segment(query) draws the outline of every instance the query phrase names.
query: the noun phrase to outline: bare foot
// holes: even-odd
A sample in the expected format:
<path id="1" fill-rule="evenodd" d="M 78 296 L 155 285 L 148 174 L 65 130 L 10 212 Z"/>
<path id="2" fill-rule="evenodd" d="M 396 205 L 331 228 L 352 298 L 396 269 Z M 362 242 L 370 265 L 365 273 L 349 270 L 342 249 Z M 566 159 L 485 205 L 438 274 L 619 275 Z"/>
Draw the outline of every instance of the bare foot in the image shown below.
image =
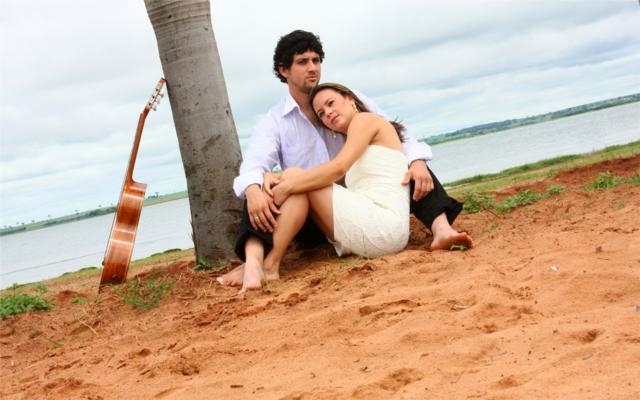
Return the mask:
<path id="1" fill-rule="evenodd" d="M 263 266 L 264 278 L 267 281 L 274 281 L 279 280 L 279 263 L 275 265 L 269 265 L 270 260 L 268 258 Z"/>
<path id="2" fill-rule="evenodd" d="M 237 293 L 239 298 L 243 298 L 248 290 L 261 288 L 265 282 L 275 281 L 279 279 L 279 272 L 278 268 L 269 269 L 261 267 L 259 262 L 252 262 L 248 259 L 244 271 L 242 286 L 241 290 Z"/>
<path id="3" fill-rule="evenodd" d="M 265 270 L 264 273 L 266 282 L 267 281 L 274 281 L 279 280 L 279 274 L 278 270 L 273 271 L 269 271 Z"/>
<path id="4" fill-rule="evenodd" d="M 231 271 L 227 273 L 216 278 L 216 279 L 221 285 L 228 286 L 239 286 L 243 284 L 245 264 L 242 264 L 237 267 Z"/>
<path id="5" fill-rule="evenodd" d="M 463 248 L 468 249 L 473 247 L 473 241 L 471 237 L 465 232 L 459 232 L 453 231 L 446 235 L 435 236 L 430 246 L 430 250 L 453 250 Z"/>
<path id="6" fill-rule="evenodd" d="M 244 273 L 242 283 L 242 287 L 241 291 L 243 292 L 249 289 L 254 289 L 261 288 L 263 279 L 265 279 L 265 274 L 260 263 L 255 261 L 247 260 L 245 263 Z"/>

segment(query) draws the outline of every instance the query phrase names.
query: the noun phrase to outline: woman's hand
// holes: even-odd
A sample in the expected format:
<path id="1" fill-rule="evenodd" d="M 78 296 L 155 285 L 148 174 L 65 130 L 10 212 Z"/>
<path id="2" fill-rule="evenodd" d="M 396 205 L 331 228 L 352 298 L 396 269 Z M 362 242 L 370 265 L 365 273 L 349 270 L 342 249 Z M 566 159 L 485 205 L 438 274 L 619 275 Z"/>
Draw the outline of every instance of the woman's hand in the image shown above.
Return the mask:
<path id="1" fill-rule="evenodd" d="M 276 206 L 280 207 L 289 196 L 290 186 L 286 181 L 281 181 L 278 185 L 272 188 L 273 197 L 273 201 Z"/>
<path id="2" fill-rule="evenodd" d="M 272 197 L 273 195 L 272 189 L 276 186 L 282 181 L 281 177 L 281 173 L 266 172 L 263 176 L 263 189 L 265 193 Z"/>

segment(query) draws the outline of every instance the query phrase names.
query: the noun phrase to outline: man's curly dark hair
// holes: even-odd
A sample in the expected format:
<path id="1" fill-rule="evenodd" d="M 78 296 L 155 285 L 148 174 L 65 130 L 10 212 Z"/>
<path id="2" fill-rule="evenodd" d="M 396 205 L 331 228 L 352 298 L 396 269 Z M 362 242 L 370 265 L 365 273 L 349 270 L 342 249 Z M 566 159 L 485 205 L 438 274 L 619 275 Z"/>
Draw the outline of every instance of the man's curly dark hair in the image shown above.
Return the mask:
<path id="1" fill-rule="evenodd" d="M 295 30 L 288 34 L 281 37 L 276 46 L 273 58 L 273 68 L 275 75 L 279 78 L 281 82 L 286 83 L 287 81 L 285 77 L 281 75 L 278 69 L 280 67 L 290 68 L 293 62 L 294 55 L 303 53 L 309 50 L 316 52 L 320 57 L 320 63 L 324 58 L 324 52 L 319 37 L 313 33 L 301 30 Z"/>

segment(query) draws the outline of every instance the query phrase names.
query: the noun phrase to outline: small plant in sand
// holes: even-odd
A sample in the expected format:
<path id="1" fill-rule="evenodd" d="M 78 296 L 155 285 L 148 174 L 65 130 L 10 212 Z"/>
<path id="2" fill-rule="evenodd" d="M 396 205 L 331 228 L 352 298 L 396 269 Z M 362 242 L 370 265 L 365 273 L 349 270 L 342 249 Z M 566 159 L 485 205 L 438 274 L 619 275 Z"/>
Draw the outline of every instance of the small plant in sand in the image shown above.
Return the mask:
<path id="1" fill-rule="evenodd" d="M 637 186 L 640 185 L 640 172 L 638 172 L 636 173 L 627 179 L 627 183 Z"/>
<path id="2" fill-rule="evenodd" d="M 503 213 L 510 211 L 520 206 L 528 205 L 540 200 L 541 196 L 529 189 L 528 189 L 506 198 L 496 207 L 496 211 Z"/>
<path id="3" fill-rule="evenodd" d="M 52 348 L 55 349 L 63 347 L 65 343 L 65 339 L 61 339 L 57 340 L 49 338 L 47 338 L 51 343 Z"/>
<path id="4" fill-rule="evenodd" d="M 499 225 L 494 223 L 494 224 L 488 226 L 483 229 L 483 233 L 487 234 L 492 232 L 498 228 L 499 228 Z"/>
<path id="5" fill-rule="evenodd" d="M 39 283 L 36 283 L 35 287 L 34 287 L 36 291 L 37 291 L 39 295 L 42 295 L 48 292 L 48 288 L 41 282 L 37 282 Z"/>
<path id="6" fill-rule="evenodd" d="M 282 294 L 284 292 L 284 288 L 281 281 L 279 280 L 275 281 L 271 281 L 264 279 L 263 278 L 261 282 L 262 284 L 261 291 L 262 293 L 266 293 L 278 295 Z"/>
<path id="7" fill-rule="evenodd" d="M 123 288 L 113 287 L 114 293 L 121 297 L 137 309 L 146 310 L 157 307 L 160 300 L 168 294 L 175 281 L 173 280 L 166 280 L 165 277 L 155 278 L 149 278 L 145 282 L 136 277 L 125 284 Z"/>
<path id="8" fill-rule="evenodd" d="M 545 198 L 551 197 L 557 195 L 558 195 L 564 192 L 564 187 L 560 185 L 552 185 L 548 187 L 547 188 L 543 196 Z"/>
<path id="9" fill-rule="evenodd" d="M 74 294 L 71 300 L 71 303 L 74 304 L 78 304 L 82 305 L 87 303 L 87 299 L 84 297 Z"/>
<path id="10" fill-rule="evenodd" d="M 199 258 L 197 264 L 192 268 L 196 271 L 204 271 L 219 270 L 223 269 L 226 265 L 225 259 L 219 259 L 212 263 L 205 259 Z"/>
<path id="11" fill-rule="evenodd" d="M 625 207 L 625 203 L 621 201 L 614 201 L 612 205 L 612 207 L 616 210 L 617 210 L 621 209 Z"/>
<path id="12" fill-rule="evenodd" d="M 599 189 L 609 189 L 617 186 L 623 182 L 622 178 L 617 176 L 613 176 L 610 172 L 602 172 L 589 184 L 584 187 L 585 190 L 589 192 Z"/>
<path id="13" fill-rule="evenodd" d="M 496 206 L 495 208 L 497 212 L 504 213 L 512 210 L 518 207 L 532 204 L 540 200 L 546 199 L 550 197 L 558 195 L 564 192 L 564 188 L 560 185 L 552 185 L 547 188 L 544 193 L 540 194 L 534 192 L 530 189 L 525 190 L 504 199 L 503 202 Z"/>
<path id="14" fill-rule="evenodd" d="M 491 210 L 494 206 L 495 199 L 494 196 L 486 193 L 481 193 L 477 192 L 467 191 L 462 195 L 462 201 L 464 205 L 463 212 L 469 214 L 477 213 L 483 210 Z"/>
<path id="15" fill-rule="evenodd" d="M 42 311 L 49 310 L 52 306 L 51 302 L 40 296 L 48 290 L 44 285 L 40 283 L 35 288 L 38 293 L 37 295 L 32 295 L 25 293 L 19 292 L 19 286 L 15 284 L 11 287 L 12 293 L 6 296 L 0 297 L 0 317 L 3 319 L 19 314 L 31 311 Z"/>
<path id="16" fill-rule="evenodd" d="M 344 267 L 348 269 L 352 269 L 358 267 L 360 263 L 366 260 L 364 257 L 360 256 L 351 256 L 351 257 L 340 260 L 340 264 Z"/>

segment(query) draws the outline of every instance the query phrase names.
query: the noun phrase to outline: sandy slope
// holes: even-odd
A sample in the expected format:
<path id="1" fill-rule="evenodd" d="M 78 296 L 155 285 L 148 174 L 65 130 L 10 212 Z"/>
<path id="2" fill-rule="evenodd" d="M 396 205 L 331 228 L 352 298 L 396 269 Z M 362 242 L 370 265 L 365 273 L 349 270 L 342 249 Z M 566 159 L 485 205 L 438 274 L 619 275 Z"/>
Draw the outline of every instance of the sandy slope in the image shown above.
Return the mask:
<path id="1" fill-rule="evenodd" d="M 539 191 L 552 184 L 564 185 L 565 193 L 501 216 L 486 212 L 461 216 L 455 226 L 472 234 L 478 246 L 467 252 L 430 252 L 423 249 L 431 238 L 415 223 L 409 248 L 398 254 L 368 261 L 355 258 L 336 259 L 328 247 L 293 252 L 286 260 L 282 282 L 237 300 L 235 290 L 216 286 L 213 273 L 191 271 L 189 258 L 151 268 L 151 273 L 169 270 L 176 281 L 170 295 L 151 311 L 139 312 L 108 289 L 96 296 L 97 276 L 47 284 L 56 306 L 53 312 L 27 314 L 0 321 L 0 399 L 499 399 L 640 399 L 640 187 L 624 184 L 612 189 L 586 193 L 581 187 L 604 170 L 625 178 L 640 171 L 640 155 L 565 172 L 531 187 Z"/>

